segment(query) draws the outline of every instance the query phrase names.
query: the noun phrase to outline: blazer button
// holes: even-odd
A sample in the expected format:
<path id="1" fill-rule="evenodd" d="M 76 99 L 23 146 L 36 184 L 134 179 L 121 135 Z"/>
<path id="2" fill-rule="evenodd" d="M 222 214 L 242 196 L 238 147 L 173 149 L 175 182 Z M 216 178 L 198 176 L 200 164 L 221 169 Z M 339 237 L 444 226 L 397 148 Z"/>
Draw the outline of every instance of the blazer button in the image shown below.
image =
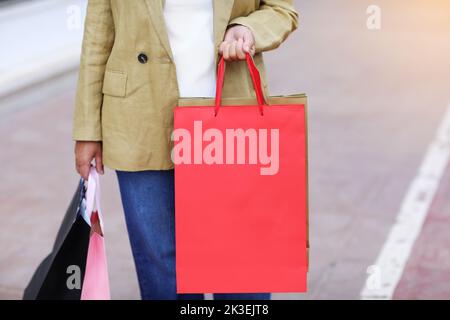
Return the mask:
<path id="1" fill-rule="evenodd" d="M 146 54 L 142 53 L 141 52 L 138 56 L 138 61 L 142 64 L 146 64 L 148 61 L 148 56 Z"/>

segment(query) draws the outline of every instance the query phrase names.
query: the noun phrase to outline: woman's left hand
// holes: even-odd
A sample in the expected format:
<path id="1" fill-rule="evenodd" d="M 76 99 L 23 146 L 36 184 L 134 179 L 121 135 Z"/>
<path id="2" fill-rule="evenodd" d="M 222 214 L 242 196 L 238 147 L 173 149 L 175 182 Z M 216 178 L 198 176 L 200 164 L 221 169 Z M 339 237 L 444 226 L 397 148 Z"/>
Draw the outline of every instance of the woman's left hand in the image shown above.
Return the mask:
<path id="1" fill-rule="evenodd" d="M 255 53 L 255 40 L 252 31 L 248 28 L 244 26 L 240 25 L 236 25 L 231 27 L 226 31 L 224 39 L 219 48 L 219 53 L 223 56 L 226 61 L 246 60 L 246 52 L 253 56 Z"/>

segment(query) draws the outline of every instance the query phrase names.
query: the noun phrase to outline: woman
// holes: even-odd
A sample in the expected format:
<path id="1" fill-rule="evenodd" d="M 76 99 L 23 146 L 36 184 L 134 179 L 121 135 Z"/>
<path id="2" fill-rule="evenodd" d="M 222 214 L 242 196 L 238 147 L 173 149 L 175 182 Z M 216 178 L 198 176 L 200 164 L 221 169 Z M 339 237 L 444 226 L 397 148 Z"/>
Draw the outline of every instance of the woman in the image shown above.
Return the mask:
<path id="1" fill-rule="evenodd" d="M 170 137 L 173 126 L 173 109 L 180 97 L 213 97 L 215 93 L 215 70 L 219 53 L 228 61 L 244 60 L 246 52 L 252 54 L 256 64 L 262 73 L 264 89 L 267 89 L 261 52 L 277 48 L 297 26 L 297 14 L 289 0 L 219 0 L 89 0 L 86 20 L 74 118 L 73 137 L 75 141 L 76 169 L 87 180 L 90 163 L 94 160 L 99 173 L 103 175 L 104 165 L 116 171 L 141 293 L 142 299 L 202 299 L 203 295 L 177 295 L 175 281 L 174 200 L 174 185 L 173 164 L 170 157 L 171 146 Z M 243 97 L 253 95 L 253 89 L 245 63 L 234 62 L 227 65 L 226 76 L 227 80 L 223 90 L 223 97 Z M 217 299 L 269 299 L 271 294 L 215 294 Z"/>

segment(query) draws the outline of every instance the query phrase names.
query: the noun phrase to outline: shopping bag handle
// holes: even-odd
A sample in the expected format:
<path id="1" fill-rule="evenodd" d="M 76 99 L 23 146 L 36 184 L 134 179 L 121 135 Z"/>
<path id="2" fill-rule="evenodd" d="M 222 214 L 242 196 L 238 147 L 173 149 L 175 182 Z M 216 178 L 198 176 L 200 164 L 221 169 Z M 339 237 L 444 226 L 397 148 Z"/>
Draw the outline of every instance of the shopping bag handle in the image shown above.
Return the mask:
<path id="1" fill-rule="evenodd" d="M 261 84 L 261 79 L 260 74 L 256 66 L 252 57 L 249 53 L 246 53 L 246 60 L 248 69 L 251 77 L 257 100 L 260 113 L 262 116 L 264 113 L 264 106 L 267 105 L 265 101 Z M 218 66 L 216 87 L 215 108 L 215 117 L 218 114 L 222 99 L 222 92 L 224 81 L 225 71 L 225 67 L 226 63 L 222 55 L 221 57 Z"/>
<path id="2" fill-rule="evenodd" d="M 103 219 L 101 209 L 101 202 L 100 181 L 99 176 L 97 172 L 95 167 L 91 165 L 87 182 L 86 199 L 86 207 L 85 212 L 82 212 L 82 215 L 85 221 L 91 226 L 91 217 L 94 210 L 94 202 L 98 213 L 98 217 L 102 233 L 104 229 L 103 226 Z"/>

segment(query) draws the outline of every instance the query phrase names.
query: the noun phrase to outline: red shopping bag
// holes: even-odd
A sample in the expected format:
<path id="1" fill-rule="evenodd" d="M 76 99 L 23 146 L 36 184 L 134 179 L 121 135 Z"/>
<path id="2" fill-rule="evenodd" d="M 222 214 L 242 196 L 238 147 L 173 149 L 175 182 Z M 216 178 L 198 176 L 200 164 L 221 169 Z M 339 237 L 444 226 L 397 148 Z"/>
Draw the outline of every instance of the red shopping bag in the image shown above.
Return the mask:
<path id="1" fill-rule="evenodd" d="M 214 103 L 206 98 L 193 105 L 175 107 L 174 132 L 172 138 L 174 142 L 172 155 L 175 166 L 176 254 L 177 289 L 178 293 L 246 293 L 269 292 L 305 292 L 307 273 L 307 160 L 305 104 L 297 104 L 298 100 L 306 102 L 306 96 L 270 97 L 268 106 L 264 99 L 259 73 L 251 57 L 247 54 L 247 62 L 256 93 L 257 103 L 250 105 L 240 98 L 233 101 L 239 105 L 223 106 L 221 97 L 226 63 L 221 59 L 218 66 L 217 93 Z"/>

